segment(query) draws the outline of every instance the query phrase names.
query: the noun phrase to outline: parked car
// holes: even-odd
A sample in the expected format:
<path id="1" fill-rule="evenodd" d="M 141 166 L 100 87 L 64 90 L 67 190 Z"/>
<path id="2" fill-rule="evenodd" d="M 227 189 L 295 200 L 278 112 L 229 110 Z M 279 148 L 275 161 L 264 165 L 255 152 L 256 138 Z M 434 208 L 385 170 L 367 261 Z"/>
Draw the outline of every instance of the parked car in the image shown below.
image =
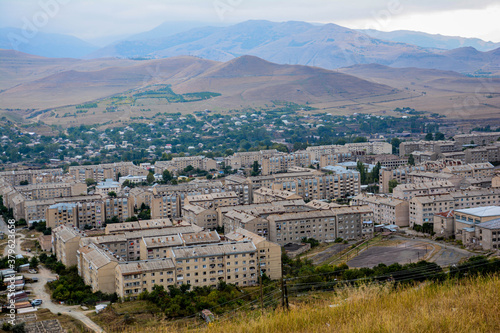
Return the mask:
<path id="1" fill-rule="evenodd" d="M 30 269 L 28 272 L 32 274 L 37 274 L 38 272 L 34 269 Z"/>
<path id="2" fill-rule="evenodd" d="M 37 306 L 41 305 L 43 301 L 40 299 L 34 299 L 36 300 L 32 300 L 31 303 L 32 306 Z"/>

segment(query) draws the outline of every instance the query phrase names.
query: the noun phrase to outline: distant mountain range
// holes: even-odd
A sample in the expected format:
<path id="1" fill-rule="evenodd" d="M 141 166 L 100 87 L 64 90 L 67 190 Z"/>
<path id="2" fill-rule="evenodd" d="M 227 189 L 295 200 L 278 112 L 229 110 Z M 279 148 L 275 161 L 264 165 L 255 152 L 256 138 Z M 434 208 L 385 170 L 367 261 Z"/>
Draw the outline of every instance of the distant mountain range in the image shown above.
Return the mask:
<path id="1" fill-rule="evenodd" d="M 198 22 L 172 23 L 167 22 L 150 31 L 132 36 L 99 49 L 74 37 L 39 33 L 27 43 L 19 44 L 18 50 L 28 53 L 52 57 L 101 58 L 106 57 L 155 59 L 176 56 L 193 56 L 218 61 L 227 61 L 245 55 L 253 55 L 277 64 L 296 64 L 333 69 L 360 64 L 374 63 L 394 67 L 412 67 L 451 70 L 464 73 L 500 73 L 499 43 L 486 42 L 478 39 L 425 34 L 420 32 L 406 31 L 383 32 L 372 30 L 353 30 L 333 24 L 318 25 L 293 21 L 280 23 L 265 21 L 248 21 L 224 27 L 216 26 L 203 26 Z M 13 32 L 3 28 L 0 32 L 0 48 L 13 49 L 6 35 Z"/>
<path id="2" fill-rule="evenodd" d="M 47 57 L 60 58 L 81 58 L 90 53 L 98 49 L 98 47 L 72 36 L 60 34 L 37 32 L 28 32 L 21 29 L 13 28 L 0 28 L 0 49 L 11 49 L 30 54 Z"/>
<path id="3" fill-rule="evenodd" d="M 265 21 L 247 21 L 227 27 L 212 27 L 196 28 L 161 38 L 128 40 L 116 43 L 100 49 L 90 54 L 89 58 L 104 57 L 118 57 L 133 58 L 137 57 L 160 58 L 184 55 L 189 55 L 217 61 L 226 61 L 244 55 L 253 55 L 272 62 L 282 64 L 296 64 L 333 69 L 359 64 L 375 63 L 395 67 L 415 67 L 457 71 L 470 73 L 478 71 L 498 71 L 499 62 L 495 51 L 481 52 L 471 47 L 466 47 L 449 50 L 418 46 L 406 43 L 371 37 L 364 33 L 333 24 L 319 25 L 293 21 L 280 23 Z M 439 44 L 437 38 L 434 44 Z"/>
<path id="4" fill-rule="evenodd" d="M 396 42 L 406 43 L 428 48 L 434 48 L 448 50 L 465 47 L 472 47 L 479 51 L 485 52 L 500 48 L 500 43 L 489 42 L 476 38 L 467 38 L 456 36 L 446 36 L 438 34 L 430 34 L 416 31 L 400 30 L 388 32 L 379 31 L 377 30 L 368 29 L 364 30 L 357 30 L 373 38 L 381 39 Z"/>

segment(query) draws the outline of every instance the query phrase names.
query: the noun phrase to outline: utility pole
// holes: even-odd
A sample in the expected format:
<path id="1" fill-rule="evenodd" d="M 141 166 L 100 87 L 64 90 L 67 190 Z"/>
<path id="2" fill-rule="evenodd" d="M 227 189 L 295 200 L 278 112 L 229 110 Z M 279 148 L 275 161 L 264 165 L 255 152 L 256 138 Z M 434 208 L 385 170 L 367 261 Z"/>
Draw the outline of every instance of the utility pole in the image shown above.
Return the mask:
<path id="1" fill-rule="evenodd" d="M 285 301 L 286 309 L 289 310 L 288 293 L 288 291 L 286 283 L 286 279 L 284 279 L 284 285 Z"/>
<path id="2" fill-rule="evenodd" d="M 285 308 L 285 297 L 284 284 L 284 280 L 283 275 L 284 277 L 283 265 L 283 261 L 281 261 L 281 270 L 282 274 L 281 279 L 281 292 L 282 308 Z"/>
<path id="3" fill-rule="evenodd" d="M 263 287 L 262 276 L 261 265 L 261 260 L 260 257 L 258 262 L 259 264 L 259 275 L 260 293 L 260 299 L 261 307 L 262 315 L 264 311 L 263 294 Z"/>

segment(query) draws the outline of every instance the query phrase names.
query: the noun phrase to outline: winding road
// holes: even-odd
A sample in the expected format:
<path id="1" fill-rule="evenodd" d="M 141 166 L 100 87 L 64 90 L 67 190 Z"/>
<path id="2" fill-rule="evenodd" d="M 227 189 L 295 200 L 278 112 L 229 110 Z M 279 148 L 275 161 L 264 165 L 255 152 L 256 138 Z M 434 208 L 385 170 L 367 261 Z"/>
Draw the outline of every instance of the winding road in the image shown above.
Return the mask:
<path id="1" fill-rule="evenodd" d="M 41 299 L 44 302 L 38 307 L 42 308 L 46 308 L 55 314 L 60 313 L 70 316 L 82 322 L 86 327 L 95 332 L 105 332 L 102 328 L 85 315 L 93 311 L 91 310 L 85 312 L 81 310 L 79 306 L 71 306 L 63 305 L 52 302 L 50 295 L 46 290 L 45 286 L 48 281 L 57 279 L 57 275 L 43 266 L 38 266 L 38 274 L 23 273 L 27 277 L 38 277 L 38 282 L 26 285 L 32 289 L 33 298 Z M 21 243 L 26 236 L 18 231 L 15 233 L 17 234 L 15 246 L 15 254 L 21 254 L 26 257 L 32 257 L 34 254 L 30 252 L 23 251 L 21 248 Z M 8 233 L 8 227 L 0 216 L 0 230 Z M 9 247 L 6 247 L 4 251 L 4 255 L 7 255 Z"/>

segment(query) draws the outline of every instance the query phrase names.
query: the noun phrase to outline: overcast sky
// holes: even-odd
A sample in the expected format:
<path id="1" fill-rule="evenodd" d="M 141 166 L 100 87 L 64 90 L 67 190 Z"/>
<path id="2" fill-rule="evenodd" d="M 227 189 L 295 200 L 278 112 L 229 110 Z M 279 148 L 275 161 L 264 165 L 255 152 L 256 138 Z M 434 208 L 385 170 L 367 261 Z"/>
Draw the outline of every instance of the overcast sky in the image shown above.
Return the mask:
<path id="1" fill-rule="evenodd" d="M 0 0 L 0 25 L 22 28 L 31 24 L 42 31 L 70 34 L 86 40 L 95 40 L 105 37 L 130 35 L 149 30 L 166 21 L 199 21 L 215 24 L 230 24 L 252 19 L 262 19 L 274 21 L 286 21 L 291 20 L 326 23 L 335 23 L 351 28 L 369 28 L 386 31 L 405 29 L 448 35 L 468 37 L 477 37 L 489 41 L 500 42 L 500 26 L 498 22 L 500 15 L 500 2 L 496 0 Z"/>

